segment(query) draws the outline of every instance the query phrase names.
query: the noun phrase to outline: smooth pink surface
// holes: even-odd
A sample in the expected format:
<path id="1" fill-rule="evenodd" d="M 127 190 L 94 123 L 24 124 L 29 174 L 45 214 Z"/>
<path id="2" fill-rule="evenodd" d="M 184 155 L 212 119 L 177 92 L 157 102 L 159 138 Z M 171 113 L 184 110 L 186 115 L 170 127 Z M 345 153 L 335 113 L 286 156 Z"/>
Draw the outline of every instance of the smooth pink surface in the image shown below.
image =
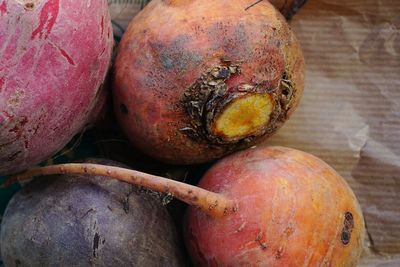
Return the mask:
<path id="1" fill-rule="evenodd" d="M 60 149 L 85 125 L 92 109 L 96 103 L 98 89 L 103 81 L 109 65 L 113 41 L 107 2 L 106 0 L 34 0 L 28 2 L 34 4 L 33 8 L 24 4 L 29 1 L 15 0 L 0 0 L 0 175 L 20 171 L 48 158 Z"/>

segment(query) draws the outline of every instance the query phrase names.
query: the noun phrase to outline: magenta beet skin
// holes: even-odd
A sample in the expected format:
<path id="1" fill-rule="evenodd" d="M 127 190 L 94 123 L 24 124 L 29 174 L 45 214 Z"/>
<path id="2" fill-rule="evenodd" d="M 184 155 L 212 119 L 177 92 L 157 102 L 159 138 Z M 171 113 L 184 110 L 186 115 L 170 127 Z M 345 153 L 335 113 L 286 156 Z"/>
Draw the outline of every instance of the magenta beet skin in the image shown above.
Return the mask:
<path id="1" fill-rule="evenodd" d="M 51 156 L 60 149 L 77 133 L 84 127 L 93 116 L 91 112 L 94 108 L 110 62 L 113 43 L 107 0 L 0 0 L 0 175 L 14 173 L 30 167 Z"/>

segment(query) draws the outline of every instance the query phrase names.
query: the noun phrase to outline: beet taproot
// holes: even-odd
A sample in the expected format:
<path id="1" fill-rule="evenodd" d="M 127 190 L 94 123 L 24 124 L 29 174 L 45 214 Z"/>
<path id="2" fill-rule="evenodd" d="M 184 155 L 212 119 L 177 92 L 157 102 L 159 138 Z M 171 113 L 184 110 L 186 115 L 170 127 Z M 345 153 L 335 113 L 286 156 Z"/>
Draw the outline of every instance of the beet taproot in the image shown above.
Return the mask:
<path id="1" fill-rule="evenodd" d="M 14 173 L 29 168 L 51 156 L 60 149 L 92 119 L 91 110 L 95 107 L 100 88 L 109 67 L 113 43 L 112 29 L 106 0 L 93 1 L 89 0 L 34 0 L 28 1 L 0 0 L 0 175 Z"/>
<path id="2" fill-rule="evenodd" d="M 174 224 L 166 209 L 157 197 L 146 193 L 134 186 L 101 176 L 63 175 L 65 176 L 51 176 L 35 180 L 27 185 L 13 197 L 8 206 L 3 218 L 1 230 L 1 248 L 2 258 L 6 266 L 184 266 L 182 254 L 176 229 Z"/>
<path id="3" fill-rule="evenodd" d="M 283 17 L 267 0 L 254 5 L 254 0 L 233 1 L 229 0 L 153 0 L 133 19 L 123 37 L 118 49 L 114 68 L 113 91 L 114 106 L 117 119 L 129 140 L 147 154 L 162 161 L 177 164 L 190 164 L 204 162 L 221 157 L 236 150 L 249 147 L 265 139 L 277 131 L 295 110 L 302 94 L 304 83 L 304 60 L 299 43 Z"/>
<path id="4" fill-rule="evenodd" d="M 60 173 L 74 173 L 109 176 L 124 181 L 146 187 L 156 191 L 166 192 L 191 205 L 186 215 L 186 242 L 194 263 L 199 266 L 336 266 L 341 267 L 356 266 L 362 251 L 365 235 L 365 228 L 362 212 L 354 194 L 344 179 L 328 165 L 316 157 L 304 152 L 284 147 L 259 147 L 236 153 L 218 162 L 204 175 L 198 187 L 135 171 L 107 166 L 82 164 L 69 164 L 49 166 L 32 170 L 10 178 L 9 182 L 28 179 L 33 176 Z"/>

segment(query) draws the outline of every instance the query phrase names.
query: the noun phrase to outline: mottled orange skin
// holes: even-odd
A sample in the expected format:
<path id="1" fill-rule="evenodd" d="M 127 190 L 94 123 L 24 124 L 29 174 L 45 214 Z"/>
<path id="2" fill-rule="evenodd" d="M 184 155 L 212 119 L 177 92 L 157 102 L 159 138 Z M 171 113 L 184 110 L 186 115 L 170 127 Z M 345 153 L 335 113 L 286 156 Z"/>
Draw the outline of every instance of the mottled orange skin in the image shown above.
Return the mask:
<path id="1" fill-rule="evenodd" d="M 147 154 L 162 161 L 179 164 L 199 163 L 218 158 L 233 151 L 254 145 L 274 133 L 294 111 L 302 94 L 304 81 L 304 62 L 300 46 L 281 14 L 266 0 L 246 10 L 255 0 L 178 0 L 172 1 L 152 0 L 139 15 L 134 18 L 123 37 L 118 50 L 115 64 L 113 94 L 116 116 L 125 133 L 131 142 Z M 223 58 L 241 66 L 241 74 L 226 82 L 230 88 L 244 83 L 253 84 L 263 83 L 269 88 L 278 88 L 285 70 L 293 84 L 294 96 L 281 120 L 274 121 L 269 132 L 248 142 L 229 145 L 210 144 L 207 140 L 194 140 L 180 129 L 190 126 L 191 120 L 182 102 L 182 98 L 187 90 L 206 71 L 221 64 Z M 279 88 L 276 93 L 281 93 Z"/>
<path id="2" fill-rule="evenodd" d="M 189 208 L 187 215 L 186 241 L 194 262 L 199 266 L 310 266 L 333 266 L 344 267 L 356 265 L 363 247 L 365 232 L 363 216 L 355 196 L 343 178 L 324 162 L 309 154 L 292 149 L 280 147 L 261 147 L 237 153 L 222 160 L 206 173 L 198 186 L 238 200 L 238 212 L 220 219 L 211 218 L 195 208 Z M 354 224 L 349 243 L 345 246 L 342 241 L 342 234 L 346 212 L 353 214 Z"/>

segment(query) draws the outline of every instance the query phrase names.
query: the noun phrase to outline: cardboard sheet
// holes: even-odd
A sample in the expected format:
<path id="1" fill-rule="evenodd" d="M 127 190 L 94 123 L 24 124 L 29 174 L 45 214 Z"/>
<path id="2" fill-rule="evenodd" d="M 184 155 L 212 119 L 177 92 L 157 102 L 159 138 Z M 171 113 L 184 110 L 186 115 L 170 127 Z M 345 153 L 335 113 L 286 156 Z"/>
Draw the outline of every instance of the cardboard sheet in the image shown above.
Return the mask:
<path id="1" fill-rule="evenodd" d="M 307 67 L 305 93 L 300 107 L 293 117 L 276 136 L 266 142 L 270 144 L 289 146 L 315 154 L 333 166 L 348 182 L 355 192 L 363 209 L 368 231 L 367 247 L 360 266 L 400 266 L 400 14 L 400 0 L 350 0 L 346 1 L 328 0 L 308 0 L 291 22 L 293 28 L 303 46 Z M 110 0 L 110 8 L 114 22 L 123 29 L 146 2 L 138 0 L 122 5 Z M 297 1 L 271 0 L 277 8 Z"/>

